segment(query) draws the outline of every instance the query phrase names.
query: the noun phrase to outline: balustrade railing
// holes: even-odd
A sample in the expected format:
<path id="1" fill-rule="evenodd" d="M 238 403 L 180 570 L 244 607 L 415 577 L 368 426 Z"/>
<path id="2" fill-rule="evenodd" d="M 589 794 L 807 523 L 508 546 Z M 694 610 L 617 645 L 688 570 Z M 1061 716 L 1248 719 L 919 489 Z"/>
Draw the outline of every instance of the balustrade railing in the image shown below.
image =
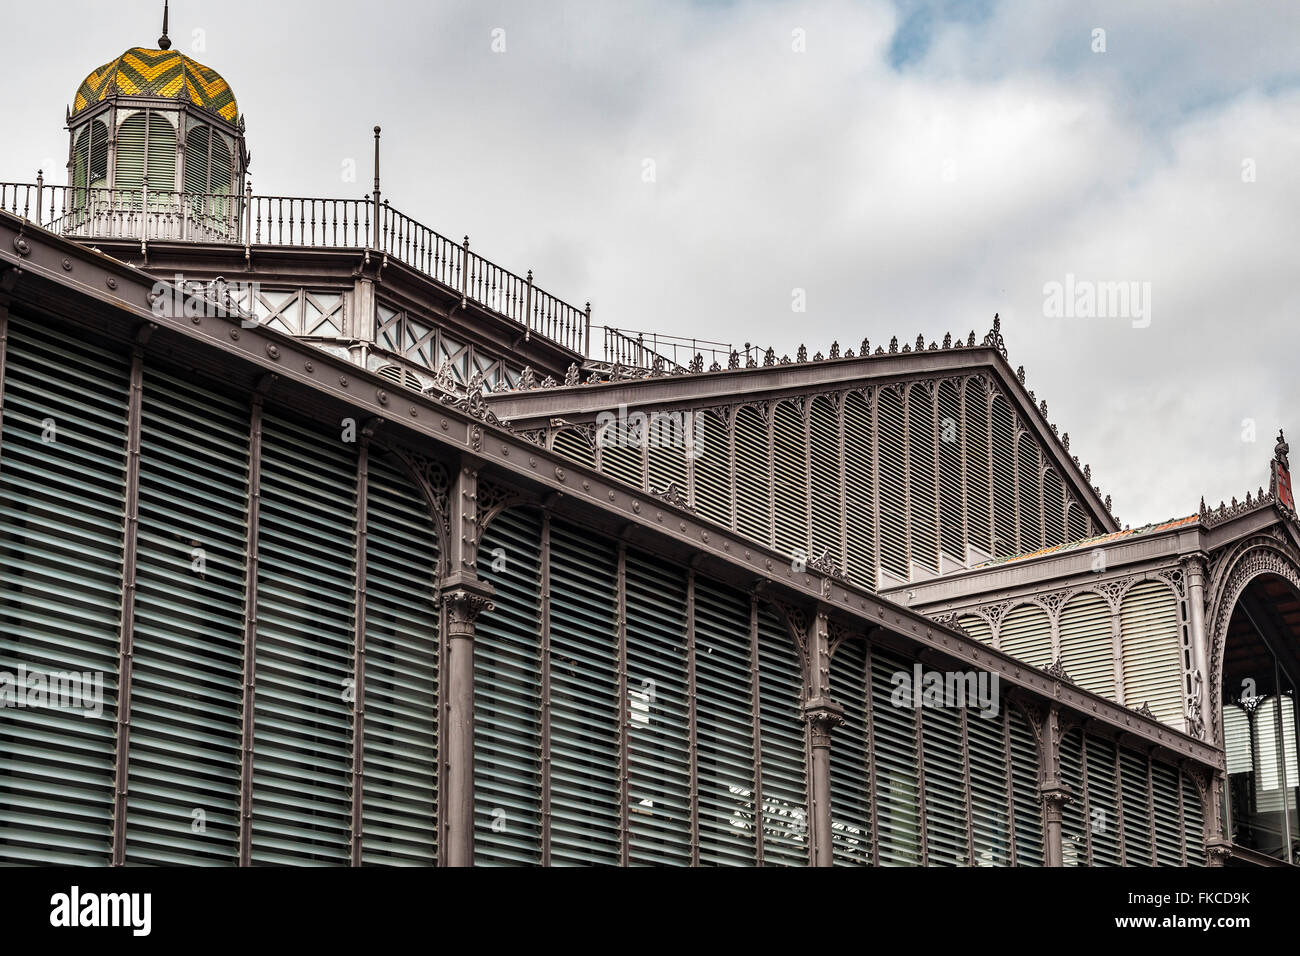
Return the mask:
<path id="1" fill-rule="evenodd" d="M 539 334 L 585 356 L 590 348 L 590 305 L 581 310 L 535 285 L 530 271 L 522 277 L 472 252 L 468 236 L 459 244 L 391 207 L 386 200 L 377 207 L 372 198 L 346 199 L 252 195 L 199 194 L 149 188 L 147 181 L 138 188 L 92 188 L 48 185 L 39 176 L 36 183 L 0 183 L 0 210 L 20 216 L 44 228 L 75 239 L 132 239 L 145 244 L 156 241 L 236 243 L 248 247 L 265 246 L 375 249 L 432 278 L 468 300 L 525 327 L 527 335 Z"/>

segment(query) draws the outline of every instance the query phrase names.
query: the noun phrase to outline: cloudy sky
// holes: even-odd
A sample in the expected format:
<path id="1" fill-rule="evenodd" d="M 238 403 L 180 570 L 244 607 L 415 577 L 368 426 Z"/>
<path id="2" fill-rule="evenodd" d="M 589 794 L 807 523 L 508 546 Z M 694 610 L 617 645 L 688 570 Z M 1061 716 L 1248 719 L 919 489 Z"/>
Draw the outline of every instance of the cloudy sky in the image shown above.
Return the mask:
<path id="1" fill-rule="evenodd" d="M 826 0 L 822 2 L 481 2 L 174 0 L 170 11 L 173 43 L 227 77 L 246 116 L 256 193 L 358 197 L 370 187 L 372 126 L 383 125 L 383 192 L 401 210 L 450 237 L 469 234 L 475 249 L 578 305 L 590 298 L 596 323 L 797 351 L 853 345 L 984 331 L 999 311 L 1010 353 L 1127 524 L 1169 518 L 1264 485 L 1277 427 L 1290 427 L 1300 457 L 1300 57 L 1300 5 L 1293 0 L 1014 0 Z M 60 123 L 83 75 L 133 45 L 155 45 L 162 2 L 59 0 L 5 11 L 8 58 L 0 179 L 30 181 L 37 167 L 63 170 L 68 142 Z M 1077 298 L 1101 283 L 1128 283 L 1135 293 L 1123 315 Z M 1071 309 L 1054 307 L 1052 283 L 1072 288 Z M 802 289 L 807 312 L 791 309 Z"/>

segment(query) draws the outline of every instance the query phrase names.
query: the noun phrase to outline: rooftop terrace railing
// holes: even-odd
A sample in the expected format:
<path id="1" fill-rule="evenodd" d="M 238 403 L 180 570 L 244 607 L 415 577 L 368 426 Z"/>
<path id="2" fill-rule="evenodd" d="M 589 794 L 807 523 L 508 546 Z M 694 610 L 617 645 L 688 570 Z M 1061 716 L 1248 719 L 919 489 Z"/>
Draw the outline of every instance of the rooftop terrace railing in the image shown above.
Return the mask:
<path id="1" fill-rule="evenodd" d="M 36 183 L 0 183 L 0 209 L 73 239 L 134 239 L 144 246 L 153 241 L 239 244 L 250 250 L 254 246 L 373 249 L 409 266 L 472 302 L 526 328 L 526 335 L 538 334 L 584 356 L 590 348 L 590 304 L 581 309 L 534 285 L 531 270 L 522 277 L 472 252 L 468 236 L 459 244 L 373 197 L 346 199 L 252 195 L 202 194 L 149 188 L 147 180 L 138 188 L 91 188 L 48 185 L 38 175 Z"/>

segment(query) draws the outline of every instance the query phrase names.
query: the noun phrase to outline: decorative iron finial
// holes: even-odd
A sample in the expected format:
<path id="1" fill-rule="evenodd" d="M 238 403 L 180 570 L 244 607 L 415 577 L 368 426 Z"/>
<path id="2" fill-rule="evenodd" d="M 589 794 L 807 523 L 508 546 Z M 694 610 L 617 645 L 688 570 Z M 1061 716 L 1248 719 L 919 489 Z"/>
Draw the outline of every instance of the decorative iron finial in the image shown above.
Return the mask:
<path id="1" fill-rule="evenodd" d="M 1288 459 L 1289 449 L 1289 444 L 1286 442 L 1283 431 L 1280 427 L 1275 448 L 1275 457 L 1282 467 L 1289 469 L 1289 463 Z"/>
<path id="2" fill-rule="evenodd" d="M 168 36 L 168 16 L 169 12 L 168 7 L 168 0 L 164 1 L 164 13 L 162 29 L 162 34 L 158 41 L 159 49 L 164 50 L 168 50 L 171 46 L 171 42 Z"/>
<path id="3" fill-rule="evenodd" d="M 1000 315 L 995 313 L 992 330 L 984 336 L 983 345 L 992 347 L 998 350 L 1001 355 L 1005 358 L 1007 357 L 1007 352 L 1001 330 Z"/>

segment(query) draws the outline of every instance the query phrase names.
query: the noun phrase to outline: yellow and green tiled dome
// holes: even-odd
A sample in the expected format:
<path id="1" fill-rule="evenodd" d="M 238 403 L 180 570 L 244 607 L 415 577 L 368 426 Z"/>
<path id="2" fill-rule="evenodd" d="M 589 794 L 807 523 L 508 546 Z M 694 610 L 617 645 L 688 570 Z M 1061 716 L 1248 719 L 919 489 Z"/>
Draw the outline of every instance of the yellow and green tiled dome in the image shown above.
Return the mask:
<path id="1" fill-rule="evenodd" d="M 174 50 L 135 47 L 90 73 L 78 88 L 72 110 L 74 115 L 113 95 L 160 97 L 193 103 L 233 123 L 238 117 L 236 100 L 227 82 L 215 71 Z"/>

